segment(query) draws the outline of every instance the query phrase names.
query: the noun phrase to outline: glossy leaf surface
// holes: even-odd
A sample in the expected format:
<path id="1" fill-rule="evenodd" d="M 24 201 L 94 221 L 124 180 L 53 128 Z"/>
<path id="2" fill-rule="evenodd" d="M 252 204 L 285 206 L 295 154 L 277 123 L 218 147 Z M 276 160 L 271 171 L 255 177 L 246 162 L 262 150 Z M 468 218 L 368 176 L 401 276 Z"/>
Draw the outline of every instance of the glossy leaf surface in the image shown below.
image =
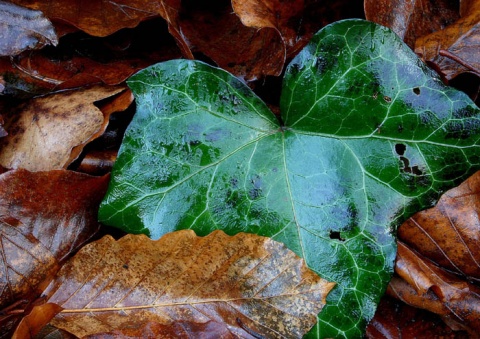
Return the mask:
<path id="1" fill-rule="evenodd" d="M 283 243 L 306 259 L 307 264 L 324 278 L 339 283 L 327 298 L 327 305 L 320 314 L 319 325 L 311 336 L 320 337 L 360 336 L 370 319 L 392 273 L 395 255 L 395 240 L 391 232 L 412 212 L 433 204 L 441 192 L 465 178 L 480 164 L 478 139 L 480 130 L 479 111 L 465 94 L 444 86 L 390 30 L 362 20 L 345 20 L 326 27 L 320 31 L 287 68 L 281 100 L 282 126 L 264 103 L 243 84 L 228 73 L 199 62 L 176 60 L 158 64 L 138 73 L 128 83 L 137 99 L 137 112 L 124 138 L 107 195 L 100 208 L 99 217 L 105 223 L 121 227 L 130 232 L 146 233 L 155 238 L 177 229 L 190 228 L 203 235 L 220 228 L 231 234 L 243 231 L 269 236 Z"/>

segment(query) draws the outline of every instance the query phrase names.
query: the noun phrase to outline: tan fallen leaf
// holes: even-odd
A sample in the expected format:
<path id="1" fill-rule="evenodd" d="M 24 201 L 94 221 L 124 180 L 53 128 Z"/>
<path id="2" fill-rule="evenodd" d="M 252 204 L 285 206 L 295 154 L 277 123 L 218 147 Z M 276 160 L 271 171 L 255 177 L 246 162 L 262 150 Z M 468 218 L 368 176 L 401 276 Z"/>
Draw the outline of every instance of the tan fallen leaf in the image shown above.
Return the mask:
<path id="1" fill-rule="evenodd" d="M 95 334 L 144 327 L 149 321 L 167 325 L 179 322 L 207 323 L 211 321 L 225 323 L 234 335 L 248 337 L 254 332 L 269 337 L 301 337 L 317 322 L 316 316 L 325 304 L 325 297 L 334 285 L 320 278 L 306 267 L 303 261 L 283 245 L 268 238 L 242 233 L 231 237 L 219 230 L 205 237 L 197 237 L 193 231 L 185 230 L 167 234 L 155 242 L 143 235 L 128 235 L 117 241 L 107 236 L 82 248 L 59 272 L 56 279 L 43 292 L 49 302 L 59 304 L 63 309 L 50 324 L 81 337 Z"/>
<path id="2" fill-rule="evenodd" d="M 5 128 L 9 134 L 0 140 L 0 164 L 7 168 L 22 168 L 32 171 L 42 171 L 65 168 L 77 157 L 84 145 L 103 132 L 108 121 L 108 114 L 111 113 L 111 109 L 103 113 L 94 103 L 126 90 L 124 87 L 104 87 L 98 86 L 89 89 L 85 89 L 55 94 L 30 100 L 20 105 L 15 109 L 4 114 Z M 133 100 L 128 92 L 126 99 L 122 96 L 123 103 L 127 100 Z"/>

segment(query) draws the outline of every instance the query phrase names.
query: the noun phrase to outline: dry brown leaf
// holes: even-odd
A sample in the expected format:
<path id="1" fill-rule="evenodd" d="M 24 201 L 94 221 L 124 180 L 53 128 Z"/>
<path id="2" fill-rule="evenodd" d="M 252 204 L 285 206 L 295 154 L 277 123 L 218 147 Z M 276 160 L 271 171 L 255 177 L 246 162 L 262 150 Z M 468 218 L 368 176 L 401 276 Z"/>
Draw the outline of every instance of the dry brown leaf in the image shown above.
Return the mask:
<path id="1" fill-rule="evenodd" d="M 189 46 L 182 33 L 179 27 L 178 22 L 181 0 L 163 0 L 159 1 L 139 0 L 102 0 L 85 2 L 80 0 L 62 0 L 48 1 L 14 0 L 12 2 L 34 9 L 42 10 L 48 18 L 62 22 L 67 22 L 90 35 L 95 36 L 104 37 L 112 34 L 124 28 L 131 28 L 135 27 L 144 20 L 160 16 L 167 21 L 170 32 L 175 39 L 185 57 L 193 59 Z"/>
<path id="2" fill-rule="evenodd" d="M 18 96 L 27 91 L 33 95 L 44 94 L 54 90 L 59 90 L 84 87 L 96 84 L 116 85 L 120 84 L 137 71 L 158 62 L 178 58 L 182 56 L 174 40 L 168 32 L 166 23 L 160 18 L 142 23 L 133 30 L 122 30 L 107 37 L 93 37 L 81 32 L 63 37 L 56 48 L 46 48 L 41 50 L 25 52 L 11 59 L 0 59 L 0 75 L 5 75 L 5 94 Z M 154 44 L 150 35 L 152 31 L 156 32 Z"/>
<path id="3" fill-rule="evenodd" d="M 435 262 L 440 266 L 464 276 L 468 279 L 480 281 L 480 172 L 477 172 L 467 180 L 457 187 L 446 192 L 440 199 L 435 207 L 418 213 L 407 220 L 398 230 L 398 238 L 422 255 Z"/>
<path id="4" fill-rule="evenodd" d="M 329 23 L 349 17 L 356 17 L 360 11 L 356 7 L 357 5 L 345 0 L 326 0 L 320 1 L 290 0 L 286 1 L 280 0 L 232 0 L 232 5 L 233 9 L 245 26 L 260 29 L 268 28 L 276 30 L 281 37 L 286 51 L 287 60 L 294 56 L 306 45 L 313 35 L 322 27 Z"/>
<path id="5" fill-rule="evenodd" d="M 477 334 L 480 330 L 480 288 L 459 278 L 437 266 L 406 246 L 402 242 L 398 242 L 398 248 L 395 271 L 399 278 L 393 278 L 387 289 L 387 293 L 413 306 L 428 310 L 434 313 L 441 315 L 450 327 L 464 329 L 472 335 Z"/>
<path id="6" fill-rule="evenodd" d="M 418 38 L 441 29 L 454 22 L 459 18 L 458 9 L 458 4 L 455 6 L 455 1 L 443 0 L 418 0 L 414 1 L 406 0 L 364 0 L 364 6 L 366 19 L 390 28 L 398 35 L 413 49 Z"/>
<path id="7" fill-rule="evenodd" d="M 445 28 L 418 39 L 415 44 L 415 52 L 424 60 L 428 62 L 448 81 L 465 72 L 472 72 L 480 77 L 480 0 L 468 2 L 468 7 L 462 8 L 463 15 L 459 20 Z"/>
<path id="8" fill-rule="evenodd" d="M 248 336 L 250 331 L 270 337 L 300 337 L 316 323 L 318 314 L 325 303 L 325 297 L 334 285 L 320 278 L 306 267 L 303 261 L 283 245 L 270 239 L 252 234 L 239 234 L 231 237 L 219 230 L 205 237 L 197 237 L 193 231 L 185 230 L 167 234 L 155 242 L 142 235 L 128 235 L 117 241 L 107 236 L 82 248 L 59 272 L 56 278 L 44 292 L 49 301 L 65 309 L 54 318 L 51 324 L 79 336 L 122 330 L 133 325 L 137 328 L 151 322 L 167 325 L 178 322 L 206 323 L 210 321 L 225 323 L 233 334 L 239 336 Z"/>
<path id="9" fill-rule="evenodd" d="M 7 168 L 22 168 L 32 171 L 39 171 L 66 168 L 79 153 L 79 149 L 97 135 L 104 130 L 108 116 L 95 106 L 94 102 L 107 98 L 125 90 L 125 87 L 97 87 L 56 94 L 34 99 L 20 105 L 15 109 L 4 115 L 5 127 L 9 135 L 0 140 L 0 164 Z M 121 102 L 125 103 L 124 97 Z"/>
<path id="10" fill-rule="evenodd" d="M 42 12 L 28 9 L 4 1 L 0 1 L 0 56 L 11 56 L 16 55 L 25 50 L 41 48 L 45 45 L 51 44 L 56 45 L 58 42 L 55 31 L 50 21 L 44 17 Z"/>
<path id="11" fill-rule="evenodd" d="M 463 332 L 454 332 L 450 327 L 446 325 L 438 315 L 432 313 L 406 304 L 398 300 L 385 295 L 380 302 L 374 317 L 370 322 L 366 329 L 365 337 L 369 339 L 408 338 L 459 338 L 468 338 L 467 333 Z"/>
<path id="12" fill-rule="evenodd" d="M 234 339 L 239 337 L 234 336 L 226 324 L 212 321 L 208 321 L 204 323 L 184 322 L 180 321 L 166 325 L 154 322 L 149 322 L 137 329 L 134 324 L 132 328 L 128 328 L 121 330 L 117 330 L 107 333 L 100 333 L 85 337 L 82 339 L 100 339 L 131 338 L 160 338 L 165 339 L 186 338 L 219 339 Z M 250 336 L 248 338 L 256 339 L 254 337 Z"/>
<path id="13" fill-rule="evenodd" d="M 109 176 L 95 177 L 68 171 L 30 172 L 23 170 L 13 170 L 0 175 L 0 248 L 3 253 L 0 262 L 0 309 L 21 300 L 31 301 L 41 293 L 59 268 L 59 263 L 79 248 L 97 232 L 99 226 L 97 219 L 98 206 L 107 188 Z M 2 330 L 7 327 L 4 322 L 9 319 L 0 319 Z"/>
<path id="14" fill-rule="evenodd" d="M 41 1 L 27 0 L 11 0 L 11 2 L 29 8 L 42 11 L 46 17 L 52 20 L 55 19 L 64 21 L 93 36 L 107 36 L 123 28 L 131 28 L 136 26 L 142 21 L 158 15 L 158 10 L 161 4 L 155 1 L 137 0 L 122 0 L 110 1 L 106 0 L 92 1 L 68 0 Z"/>
<path id="15" fill-rule="evenodd" d="M 279 75 L 283 68 L 286 56 L 285 44 L 275 28 L 258 29 L 244 26 L 238 17 L 233 11 L 230 2 L 220 1 L 208 8 L 200 3 L 187 5 L 183 7 L 180 23 L 181 30 L 191 44 L 194 51 L 200 52 L 212 59 L 218 66 L 248 81 L 252 81 L 267 75 Z"/>
<path id="16" fill-rule="evenodd" d="M 35 335 L 39 333 L 44 326 L 48 324 L 51 319 L 63 309 L 59 306 L 51 303 L 35 306 L 33 310 L 26 316 L 21 320 L 11 338 L 14 339 L 31 339 L 35 338 Z"/>

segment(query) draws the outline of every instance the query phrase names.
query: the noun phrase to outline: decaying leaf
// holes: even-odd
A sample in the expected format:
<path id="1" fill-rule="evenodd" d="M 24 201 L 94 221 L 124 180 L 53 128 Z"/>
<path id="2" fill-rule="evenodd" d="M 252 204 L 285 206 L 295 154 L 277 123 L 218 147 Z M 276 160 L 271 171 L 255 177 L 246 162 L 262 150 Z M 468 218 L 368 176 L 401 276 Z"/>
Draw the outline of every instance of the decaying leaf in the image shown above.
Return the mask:
<path id="1" fill-rule="evenodd" d="M 8 135 L 0 140 L 0 164 L 7 168 L 22 168 L 32 171 L 38 171 L 64 168 L 69 165 L 86 143 L 103 131 L 108 121 L 108 114 L 104 114 L 100 109 L 95 106 L 94 102 L 110 97 L 125 90 L 125 87 L 98 87 L 61 93 L 34 99 L 21 104 L 15 109 L 5 114 L 5 125 Z M 127 98 L 121 97 L 121 104 L 128 100 L 128 93 Z"/>
<path id="2" fill-rule="evenodd" d="M 444 193 L 436 206 L 430 209 L 417 213 L 402 224 L 398 231 L 399 238 L 407 245 L 423 256 L 431 260 L 444 268 L 457 273 L 469 280 L 480 281 L 480 172 L 477 172 L 460 185 Z"/>
<path id="3" fill-rule="evenodd" d="M 415 44 L 415 52 L 424 60 L 428 62 L 448 81 L 465 72 L 473 72 L 480 77 L 480 1 L 470 1 L 462 10 L 462 17 L 454 23 L 445 28 L 418 39 Z"/>
<path id="4" fill-rule="evenodd" d="M 131 328 L 138 329 L 153 321 L 166 326 L 176 322 L 204 323 L 215 321 L 227 324 L 230 332 L 239 336 L 248 336 L 250 331 L 271 337 L 300 337 L 316 323 L 316 316 L 325 303 L 325 298 L 334 284 L 322 279 L 305 267 L 304 262 L 283 245 L 268 238 L 244 233 L 231 237 L 219 230 L 205 237 L 197 237 L 194 232 L 185 230 L 168 234 L 154 242 L 143 235 L 127 235 L 116 242 L 110 235 L 83 247 L 70 261 L 66 263 L 44 293 L 48 301 L 60 305 L 64 310 L 55 317 L 52 324 L 78 336 L 82 336 Z"/>
<path id="5" fill-rule="evenodd" d="M 185 6 L 180 23 L 183 32 L 190 42 L 194 50 L 201 52 L 210 58 L 219 66 L 246 80 L 252 81 L 267 75 L 280 75 L 285 62 L 285 46 L 276 29 L 258 29 L 244 26 L 233 10 L 229 2 L 221 1 L 214 4 L 214 9 L 205 7 L 200 3 L 195 5 Z"/>
<path id="6" fill-rule="evenodd" d="M 35 335 L 38 334 L 43 327 L 48 324 L 51 319 L 63 309 L 59 306 L 52 303 L 46 303 L 46 304 L 35 306 L 31 312 L 27 315 L 20 321 L 11 338 L 12 339 L 31 339 L 35 338 Z"/>
<path id="7" fill-rule="evenodd" d="M 161 324 L 157 322 L 149 322 L 138 328 L 134 326 L 120 330 L 116 330 L 106 333 L 99 333 L 84 337 L 84 339 L 98 339 L 131 338 L 181 338 L 209 338 L 213 339 L 217 338 L 226 339 L 234 339 L 238 338 L 229 329 L 227 324 L 213 321 L 209 321 L 202 323 L 200 323 L 181 321 L 165 324 Z M 256 337 L 245 335 L 241 338 L 249 338 L 256 339 Z"/>
<path id="8" fill-rule="evenodd" d="M 390 28 L 398 35 L 413 49 L 418 38 L 444 28 L 455 21 L 459 18 L 458 5 L 454 3 L 457 1 L 441 0 L 417 0 L 413 1 L 407 0 L 364 0 L 364 6 L 366 19 Z"/>
<path id="9" fill-rule="evenodd" d="M 56 45 L 58 41 L 55 31 L 50 21 L 44 17 L 42 12 L 24 8 L 8 2 L 0 1 L 0 56 L 10 56 L 18 54 L 23 51 L 29 49 L 41 48 L 45 45 L 51 44 Z"/>
<path id="10" fill-rule="evenodd" d="M 18 96 L 26 92 L 23 96 L 29 96 L 47 93 L 53 91 L 90 86 L 96 84 L 117 85 L 123 82 L 131 75 L 137 71 L 157 62 L 178 58 L 182 55 L 175 42 L 168 32 L 166 23 L 160 18 L 142 23 L 133 30 L 122 30 L 107 37 L 95 37 L 79 32 L 63 37 L 56 48 L 48 48 L 23 53 L 11 59 L 0 59 L 0 75 L 5 75 L 5 95 Z M 157 41 L 153 44 L 150 34 L 152 30 L 156 32 Z"/>
<path id="11" fill-rule="evenodd" d="M 434 264 L 406 246 L 399 241 L 395 271 L 398 277 L 394 277 L 388 286 L 387 293 L 413 306 L 425 309 L 442 316 L 444 320 L 451 327 L 465 330 L 476 337 L 480 330 L 480 288 L 459 278 Z"/>
<path id="12" fill-rule="evenodd" d="M 111 1 L 105 0 L 94 1 L 68 0 L 42 1 L 20 0 L 13 0 L 10 2 L 33 9 L 42 11 L 50 20 L 56 19 L 66 22 L 93 36 L 107 36 L 123 28 L 129 28 L 137 26 L 141 21 L 158 15 L 158 11 L 161 2 L 141 0 L 132 0 L 134 1 L 122 0 Z"/>
<path id="13" fill-rule="evenodd" d="M 106 189 L 109 177 L 94 177 L 83 174 L 67 171 L 31 172 L 24 170 L 13 170 L 0 175 L 0 249 L 2 253 L 0 264 L 0 308 L 4 308 L 18 300 L 31 300 L 37 297 L 43 290 L 59 268 L 59 263 L 65 260 L 71 252 L 75 251 L 96 233 L 99 226 L 96 216 L 98 205 Z M 5 328 L 3 321 L 0 327 Z"/>
<path id="14" fill-rule="evenodd" d="M 366 338 L 371 339 L 415 338 L 467 338 L 467 333 L 454 331 L 447 325 L 442 320 L 439 316 L 428 311 L 411 306 L 389 296 L 385 295 L 382 299 L 377 309 L 375 316 L 369 324 L 366 331 Z"/>

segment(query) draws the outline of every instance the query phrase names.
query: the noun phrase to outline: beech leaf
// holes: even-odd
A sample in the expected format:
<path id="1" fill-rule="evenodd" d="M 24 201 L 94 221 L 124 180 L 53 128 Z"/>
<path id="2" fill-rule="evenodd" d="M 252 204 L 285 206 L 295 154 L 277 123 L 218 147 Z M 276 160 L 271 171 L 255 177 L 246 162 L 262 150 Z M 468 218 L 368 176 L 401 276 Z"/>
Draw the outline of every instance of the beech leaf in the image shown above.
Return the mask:
<path id="1" fill-rule="evenodd" d="M 125 90 L 123 87 L 98 87 L 55 94 L 30 100 L 9 111 L 4 115 L 5 123 L 5 128 L 9 134 L 0 140 L 0 164 L 7 168 L 22 168 L 32 171 L 42 171 L 66 168 L 79 154 L 85 144 L 102 133 L 106 126 L 109 114 L 116 109 L 109 109 L 104 113 L 94 105 L 94 102 L 107 98 Z M 127 98 L 122 97 L 122 107 L 128 106 L 132 99 L 128 93 Z"/>
<path id="2" fill-rule="evenodd" d="M 393 278 L 388 287 L 389 294 L 413 306 L 431 311 L 442 316 L 445 322 L 455 328 L 460 328 L 469 332 L 472 337 L 476 337 L 480 329 L 480 288 L 456 276 L 437 266 L 414 251 L 399 241 L 397 259 L 395 271 L 398 275 Z"/>
<path id="3" fill-rule="evenodd" d="M 2 252 L 0 263 L 0 309 L 8 306 L 19 300 L 31 301 L 39 295 L 54 276 L 63 261 L 73 252 L 77 250 L 98 231 L 97 213 L 98 205 L 106 190 L 109 176 L 98 177 L 67 171 L 31 172 L 24 170 L 13 170 L 0 175 L 0 248 Z M 2 330 L 6 330 L 4 319 L 0 319 Z"/>
<path id="4" fill-rule="evenodd" d="M 52 320 L 52 325 L 66 330 L 80 337 L 99 333 L 140 328 L 153 321 L 165 325 L 171 325 L 176 322 L 206 323 L 210 321 L 226 323 L 230 332 L 241 337 L 249 337 L 249 330 L 270 337 L 300 337 L 316 323 L 316 315 L 325 303 L 325 297 L 334 285 L 320 278 L 306 267 L 305 262 L 283 245 L 268 238 L 242 233 L 232 237 L 221 231 L 216 231 L 206 237 L 197 237 L 193 231 L 185 230 L 167 234 L 155 242 L 142 235 L 128 235 L 117 241 L 107 236 L 82 248 L 59 272 L 57 277 L 43 292 L 49 302 L 57 304 L 64 309 Z"/>
<path id="5" fill-rule="evenodd" d="M 450 271 L 455 272 L 469 280 L 480 281 L 480 172 L 476 172 L 462 184 L 444 193 L 435 207 L 417 213 L 402 224 L 398 231 L 398 236 L 405 244 L 433 262 Z"/>
<path id="6" fill-rule="evenodd" d="M 415 1 L 401 0 L 364 0 L 364 6 L 366 19 L 390 28 L 406 43 L 413 49 L 418 38 L 436 31 L 444 29 L 447 25 L 451 24 L 459 18 L 458 5 L 455 1 L 443 0 L 419 0 Z"/>
<path id="7" fill-rule="evenodd" d="M 465 72 L 472 72 L 480 77 L 480 43 L 479 39 L 480 33 L 480 1 L 474 1 L 469 3 L 468 10 L 464 10 L 461 17 L 454 23 L 442 29 L 420 38 L 415 42 L 415 52 L 423 59 L 434 65 L 446 80 L 450 81 L 458 75 Z"/>
<path id="8" fill-rule="evenodd" d="M 324 278 L 338 283 L 319 316 L 319 326 L 312 335 L 324 337 L 360 337 L 368 321 L 373 317 L 376 305 L 384 292 L 393 270 L 396 249 L 393 230 L 413 212 L 431 206 L 443 191 L 458 184 L 480 166 L 479 145 L 480 125 L 479 110 L 465 94 L 444 85 L 391 30 L 363 20 L 345 20 L 324 27 L 287 67 L 281 97 L 281 123 L 249 88 L 227 72 L 196 61 L 174 60 L 152 66 L 132 76 L 128 82 L 137 101 L 137 111 L 126 133 L 113 170 L 109 189 L 99 211 L 100 221 L 134 233 L 147 233 L 154 239 L 174 230 L 189 228 L 203 235 L 220 228 L 229 234 L 245 231 L 271 237 L 283 243 L 306 260 L 308 266 Z"/>
<path id="9" fill-rule="evenodd" d="M 45 45 L 51 44 L 56 45 L 58 42 L 55 31 L 50 21 L 44 17 L 42 12 L 24 8 L 8 2 L 0 1 L 0 56 L 11 56 L 16 55 L 27 49 L 32 49 L 41 48 Z"/>

